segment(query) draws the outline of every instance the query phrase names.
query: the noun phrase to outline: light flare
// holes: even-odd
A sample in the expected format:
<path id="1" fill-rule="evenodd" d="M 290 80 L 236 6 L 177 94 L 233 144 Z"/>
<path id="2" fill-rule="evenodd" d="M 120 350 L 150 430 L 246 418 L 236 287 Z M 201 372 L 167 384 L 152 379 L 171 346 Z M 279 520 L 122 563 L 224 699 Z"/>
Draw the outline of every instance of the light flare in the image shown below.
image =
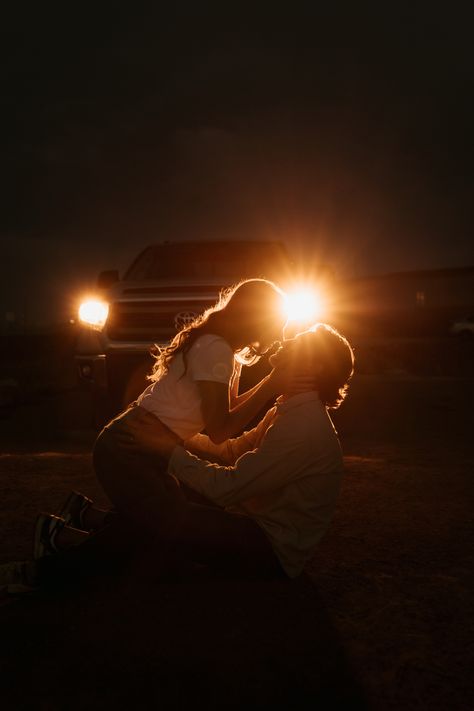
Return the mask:
<path id="1" fill-rule="evenodd" d="M 80 304 L 78 313 L 80 322 L 92 326 L 95 328 L 100 329 L 105 325 L 108 315 L 109 307 L 106 302 L 96 299 L 86 299 Z"/>
<path id="2" fill-rule="evenodd" d="M 286 315 L 289 322 L 308 323 L 317 320 L 321 320 L 325 312 L 324 300 L 320 292 L 312 288 L 301 287 L 286 294 L 285 305 Z"/>

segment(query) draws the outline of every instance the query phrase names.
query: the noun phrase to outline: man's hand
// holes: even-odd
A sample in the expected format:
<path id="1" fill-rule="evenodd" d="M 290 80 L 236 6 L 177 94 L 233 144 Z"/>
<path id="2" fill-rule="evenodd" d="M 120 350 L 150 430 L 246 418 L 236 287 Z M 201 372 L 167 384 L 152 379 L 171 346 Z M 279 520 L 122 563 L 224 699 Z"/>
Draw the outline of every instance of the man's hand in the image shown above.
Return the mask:
<path id="1" fill-rule="evenodd" d="M 116 440 L 121 447 L 131 453 L 141 453 L 158 455 L 164 457 L 169 458 L 176 445 L 182 444 L 182 440 L 153 415 L 141 409 L 136 409 L 132 417 L 116 421 L 113 426 L 113 434 Z"/>

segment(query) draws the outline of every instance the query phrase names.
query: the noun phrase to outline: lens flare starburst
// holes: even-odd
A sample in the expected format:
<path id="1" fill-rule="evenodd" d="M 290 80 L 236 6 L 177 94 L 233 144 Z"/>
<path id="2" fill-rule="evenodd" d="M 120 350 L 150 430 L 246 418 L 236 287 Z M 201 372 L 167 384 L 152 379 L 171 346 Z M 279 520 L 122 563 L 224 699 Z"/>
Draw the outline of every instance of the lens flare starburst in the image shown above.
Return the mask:
<path id="1" fill-rule="evenodd" d="M 293 290 L 286 295 L 285 304 L 287 318 L 289 322 L 308 323 L 321 319 L 324 313 L 324 304 L 323 299 L 320 293 L 314 289 L 305 287 Z"/>

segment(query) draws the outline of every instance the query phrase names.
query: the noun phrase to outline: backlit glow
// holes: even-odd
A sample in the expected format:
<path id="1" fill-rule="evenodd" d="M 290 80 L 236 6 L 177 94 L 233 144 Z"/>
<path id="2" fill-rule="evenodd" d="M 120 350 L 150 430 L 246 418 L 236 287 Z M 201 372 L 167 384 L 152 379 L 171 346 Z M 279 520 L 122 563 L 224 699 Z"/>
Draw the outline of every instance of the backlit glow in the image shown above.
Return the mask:
<path id="1" fill-rule="evenodd" d="M 289 321 L 304 323 L 321 319 L 324 313 L 324 306 L 322 297 L 316 290 L 305 288 L 292 291 L 286 295 L 286 314 Z"/>
<path id="2" fill-rule="evenodd" d="M 79 307 L 79 318 L 81 322 L 100 329 L 104 326 L 108 316 L 109 307 L 106 302 L 95 299 L 89 299 L 82 302 Z"/>

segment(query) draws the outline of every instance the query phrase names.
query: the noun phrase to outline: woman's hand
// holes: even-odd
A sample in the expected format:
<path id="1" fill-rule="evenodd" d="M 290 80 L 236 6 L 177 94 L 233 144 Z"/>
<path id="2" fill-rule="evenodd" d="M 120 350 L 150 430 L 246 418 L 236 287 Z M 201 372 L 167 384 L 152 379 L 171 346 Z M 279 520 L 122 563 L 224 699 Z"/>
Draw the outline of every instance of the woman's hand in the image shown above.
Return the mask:
<path id="1" fill-rule="evenodd" d="M 298 349 L 298 344 L 297 339 L 289 339 L 281 343 L 280 347 L 275 353 L 270 356 L 269 362 L 273 369 L 268 377 L 268 385 L 271 389 L 274 395 L 280 395 L 284 394 L 290 396 L 309 391 L 317 390 L 317 379 L 318 367 L 313 362 L 309 362 L 304 356 L 304 352 Z"/>
<path id="2" fill-rule="evenodd" d="M 307 370 L 297 370 L 293 368 L 287 368 L 280 364 L 272 370 L 269 376 L 269 383 L 274 395 L 280 395 L 284 394 L 290 396 L 317 389 L 315 375 Z"/>

